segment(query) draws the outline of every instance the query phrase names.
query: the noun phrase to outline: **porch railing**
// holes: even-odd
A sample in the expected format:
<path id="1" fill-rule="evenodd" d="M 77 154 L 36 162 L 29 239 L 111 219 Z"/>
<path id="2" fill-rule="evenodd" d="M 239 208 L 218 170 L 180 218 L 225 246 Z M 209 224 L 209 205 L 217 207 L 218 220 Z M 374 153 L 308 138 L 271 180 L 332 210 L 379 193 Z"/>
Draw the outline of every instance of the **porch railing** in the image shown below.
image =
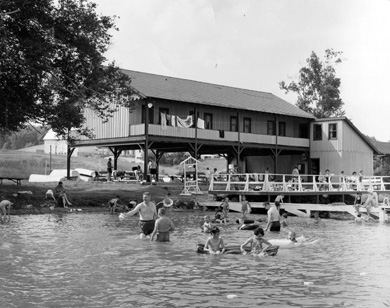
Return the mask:
<path id="1" fill-rule="evenodd" d="M 238 174 L 232 174 L 216 174 L 210 181 L 209 191 L 237 191 L 248 192 L 252 191 L 273 192 L 286 192 L 290 193 L 299 192 L 339 191 L 342 192 L 367 191 L 371 190 L 376 191 L 390 191 L 390 176 L 363 176 L 362 178 L 350 176 L 328 175 L 304 175 L 294 176 L 290 174 L 252 173 Z"/>

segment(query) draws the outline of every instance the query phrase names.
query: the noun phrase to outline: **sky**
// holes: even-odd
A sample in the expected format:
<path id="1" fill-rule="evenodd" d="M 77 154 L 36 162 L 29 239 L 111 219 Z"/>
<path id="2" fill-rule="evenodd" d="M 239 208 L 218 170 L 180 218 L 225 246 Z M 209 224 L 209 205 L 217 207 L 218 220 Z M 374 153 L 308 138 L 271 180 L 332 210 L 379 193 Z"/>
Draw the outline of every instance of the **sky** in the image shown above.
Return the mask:
<path id="1" fill-rule="evenodd" d="M 313 51 L 323 60 L 326 48 L 343 52 L 343 62 L 336 66 L 336 76 L 342 79 L 340 90 L 346 115 L 362 133 L 381 141 L 390 142 L 390 103 L 388 91 L 390 87 L 390 0 L 182 0 L 90 0 L 98 5 L 97 11 L 103 15 L 117 16 L 116 25 L 120 31 L 112 31 L 112 42 L 105 56 L 121 68 L 144 72 L 272 93 L 292 104 L 296 104 L 296 94 L 287 94 L 278 87 L 281 80 L 288 83 L 297 78 L 299 70 Z"/>

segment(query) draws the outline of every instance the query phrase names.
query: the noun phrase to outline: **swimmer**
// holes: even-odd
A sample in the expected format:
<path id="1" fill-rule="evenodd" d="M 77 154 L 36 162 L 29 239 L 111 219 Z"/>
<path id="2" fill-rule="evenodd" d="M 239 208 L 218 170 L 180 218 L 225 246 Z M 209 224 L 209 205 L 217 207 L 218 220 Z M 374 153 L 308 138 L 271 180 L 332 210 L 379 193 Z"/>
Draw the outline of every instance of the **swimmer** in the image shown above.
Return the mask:
<path id="1" fill-rule="evenodd" d="M 268 216 L 267 224 L 265 230 L 266 231 L 276 231 L 276 232 L 280 231 L 281 226 L 280 223 L 280 216 L 279 212 L 276 207 L 276 205 L 272 205 L 268 202 L 266 202 L 265 201 L 264 206 L 267 211 L 267 218 Z"/>
<path id="2" fill-rule="evenodd" d="M 280 210 L 280 206 L 283 202 L 284 195 L 279 195 L 276 197 L 274 202 L 276 207 L 278 211 Z"/>
<path id="3" fill-rule="evenodd" d="M 360 208 L 362 205 L 362 194 L 359 192 L 358 192 L 355 198 L 354 203 L 354 207 L 357 214 L 361 213 L 360 212 Z"/>
<path id="4" fill-rule="evenodd" d="M 282 219 L 280 223 L 281 225 L 281 227 L 288 227 L 287 220 L 288 216 L 287 213 L 283 213 L 282 215 Z"/>
<path id="5" fill-rule="evenodd" d="M 247 200 L 245 195 L 243 195 L 242 198 L 241 202 L 241 206 L 242 220 L 244 221 L 246 219 L 247 215 L 251 213 L 251 206 Z"/>
<path id="6" fill-rule="evenodd" d="M 141 230 L 140 234 L 140 238 L 143 239 L 148 235 L 150 235 L 154 230 L 155 220 L 157 217 L 156 205 L 151 201 L 151 196 L 150 192 L 143 192 L 143 202 L 138 204 L 134 209 L 124 214 L 120 214 L 119 217 L 120 220 L 124 220 L 127 216 L 131 216 L 139 212 L 139 226 Z"/>
<path id="7" fill-rule="evenodd" d="M 360 213 L 359 212 L 353 222 L 349 222 L 352 223 L 361 224 L 365 221 L 367 221 L 363 218 L 362 218 Z"/>
<path id="8" fill-rule="evenodd" d="M 110 214 L 114 214 L 117 206 L 117 202 L 119 201 L 119 196 L 116 196 L 116 197 L 112 199 L 108 202 L 109 210 Z"/>
<path id="9" fill-rule="evenodd" d="M 296 234 L 295 231 L 289 231 L 287 238 L 288 239 L 292 242 L 296 244 L 304 245 L 305 244 L 314 244 L 318 242 L 320 240 L 317 238 L 306 238 L 303 236 L 296 238 Z"/>
<path id="10" fill-rule="evenodd" d="M 150 240 L 152 242 L 156 234 L 157 234 L 156 242 L 169 242 L 170 240 L 170 231 L 174 231 L 175 228 L 172 222 L 169 218 L 165 216 L 166 212 L 166 211 L 165 207 L 163 207 L 158 210 L 158 214 L 159 218 L 156 220 L 154 229 L 151 235 Z"/>
<path id="11" fill-rule="evenodd" d="M 288 239 L 295 243 L 296 243 L 298 242 L 296 238 L 296 233 L 293 231 L 289 231 L 287 238 Z"/>
<path id="12" fill-rule="evenodd" d="M 254 255 L 264 255 L 266 252 L 268 248 L 272 247 L 272 244 L 268 241 L 263 238 L 264 234 L 264 230 L 260 227 L 254 230 L 254 235 L 245 241 L 240 247 L 241 252 L 246 255 L 245 246 L 246 246 L 250 244 L 251 246 L 251 254 Z M 263 244 L 267 245 L 265 246 L 267 247 L 263 248 Z"/>
<path id="13" fill-rule="evenodd" d="M 209 215 L 205 215 L 207 216 L 204 216 L 204 223 L 202 229 L 203 232 L 206 233 L 210 233 L 210 232 L 212 228 L 212 223 L 211 219 Z"/>
<path id="14" fill-rule="evenodd" d="M 222 253 L 223 254 L 225 250 L 225 247 L 223 239 L 218 235 L 220 235 L 220 231 L 218 227 L 212 227 L 210 231 L 211 235 L 207 240 L 204 247 L 204 250 L 209 252 L 211 254 L 218 254 Z"/>
<path id="15" fill-rule="evenodd" d="M 229 198 L 227 197 L 225 197 L 223 203 L 219 206 L 222 207 L 222 219 L 225 224 L 227 221 L 228 215 L 229 209 L 230 211 L 229 202 Z"/>
<path id="16" fill-rule="evenodd" d="M 0 202 L 1 219 L 1 222 L 5 223 L 7 220 L 7 214 L 8 216 L 8 222 L 10 222 L 10 210 L 13 204 L 9 201 L 8 200 L 4 200 Z"/>

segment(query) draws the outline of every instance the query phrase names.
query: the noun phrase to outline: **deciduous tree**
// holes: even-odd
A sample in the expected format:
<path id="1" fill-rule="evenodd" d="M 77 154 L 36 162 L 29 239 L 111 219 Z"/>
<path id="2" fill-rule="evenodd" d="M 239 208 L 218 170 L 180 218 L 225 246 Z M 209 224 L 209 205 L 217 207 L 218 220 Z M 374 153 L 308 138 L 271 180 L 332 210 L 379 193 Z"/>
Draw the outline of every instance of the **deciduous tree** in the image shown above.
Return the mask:
<path id="1" fill-rule="evenodd" d="M 71 128 L 80 128 L 84 120 L 82 112 L 84 108 L 90 108 L 104 118 L 110 115 L 110 103 L 123 104 L 131 106 L 132 102 L 127 99 L 132 93 L 129 77 L 120 72 L 114 63 L 107 64 L 104 55 L 110 43 L 110 30 L 117 30 L 114 23 L 116 17 L 101 16 L 96 11 L 96 5 L 86 0 L 11 0 L 0 0 L 0 61 L 0 130 L 4 132 L 18 130 L 30 122 L 40 123 L 51 126 L 59 134 L 65 136 Z"/>
<path id="2" fill-rule="evenodd" d="M 338 116 L 344 116 L 345 112 L 342 108 L 344 104 L 340 96 L 340 91 L 341 79 L 336 77 L 335 69 L 335 65 L 342 62 L 341 56 L 342 52 L 335 51 L 329 49 L 325 51 L 325 60 L 322 62 L 315 52 L 312 52 L 310 56 L 306 61 L 306 65 L 300 69 L 297 81 L 291 81 L 288 85 L 283 81 L 279 83 L 280 88 L 287 92 L 295 92 L 298 96 L 296 106 L 318 118 L 324 118 Z"/>

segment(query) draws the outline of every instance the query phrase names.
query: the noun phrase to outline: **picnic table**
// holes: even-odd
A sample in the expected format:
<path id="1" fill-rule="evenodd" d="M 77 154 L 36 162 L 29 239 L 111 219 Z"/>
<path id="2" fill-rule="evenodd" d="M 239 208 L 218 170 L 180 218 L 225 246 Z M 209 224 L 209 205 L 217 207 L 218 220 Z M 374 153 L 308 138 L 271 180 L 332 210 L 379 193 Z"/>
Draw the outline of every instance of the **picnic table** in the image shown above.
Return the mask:
<path id="1" fill-rule="evenodd" d="M 17 186 L 21 186 L 21 182 L 22 178 L 12 177 L 0 177 L 0 181 L 1 185 L 3 184 L 3 180 L 9 180 L 15 183 L 16 183 Z"/>

